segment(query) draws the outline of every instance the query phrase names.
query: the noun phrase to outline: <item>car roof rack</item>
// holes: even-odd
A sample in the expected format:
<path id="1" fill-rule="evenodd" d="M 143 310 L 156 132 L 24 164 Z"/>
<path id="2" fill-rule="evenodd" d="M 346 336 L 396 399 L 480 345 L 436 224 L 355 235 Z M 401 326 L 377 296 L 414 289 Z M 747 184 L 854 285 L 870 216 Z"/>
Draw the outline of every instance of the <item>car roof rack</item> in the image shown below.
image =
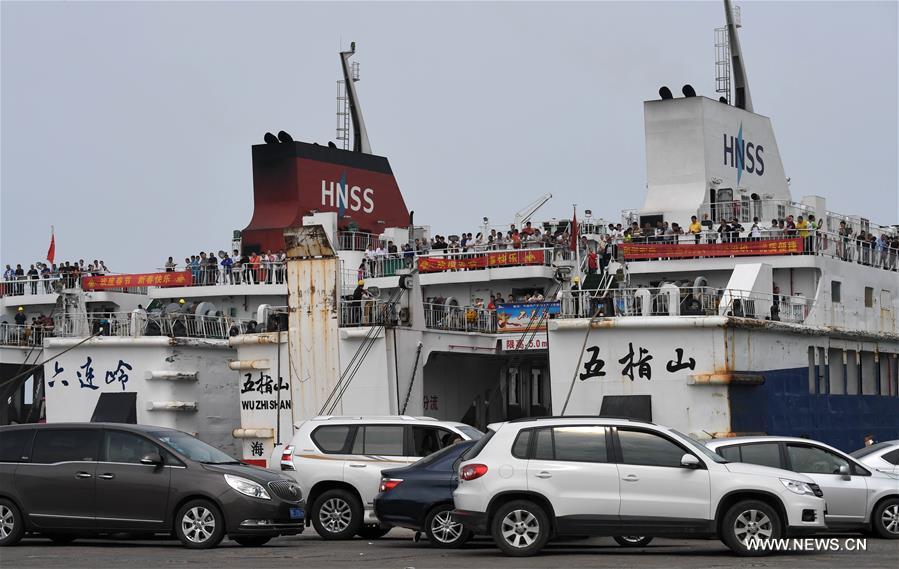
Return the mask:
<path id="1" fill-rule="evenodd" d="M 314 421 L 341 420 L 389 420 L 412 421 L 438 421 L 438 419 L 432 417 L 422 416 L 394 415 L 323 415 L 310 418 Z"/>
<path id="2" fill-rule="evenodd" d="M 542 420 L 575 419 L 608 419 L 635 422 L 657 426 L 655 423 L 642 419 L 633 417 L 612 415 L 558 415 L 554 416 L 523 417 L 507 421 L 509 423 L 517 423 Z"/>

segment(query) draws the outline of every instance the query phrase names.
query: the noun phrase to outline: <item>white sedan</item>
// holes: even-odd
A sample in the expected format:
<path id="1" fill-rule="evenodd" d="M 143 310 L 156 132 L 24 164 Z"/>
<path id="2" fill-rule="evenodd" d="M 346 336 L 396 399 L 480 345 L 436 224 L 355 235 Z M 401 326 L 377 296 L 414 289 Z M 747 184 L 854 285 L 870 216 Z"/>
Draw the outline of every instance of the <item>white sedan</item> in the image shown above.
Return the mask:
<path id="1" fill-rule="evenodd" d="M 899 474 L 899 440 L 891 440 L 864 447 L 851 453 L 851 456 L 867 466 L 883 472 Z"/>

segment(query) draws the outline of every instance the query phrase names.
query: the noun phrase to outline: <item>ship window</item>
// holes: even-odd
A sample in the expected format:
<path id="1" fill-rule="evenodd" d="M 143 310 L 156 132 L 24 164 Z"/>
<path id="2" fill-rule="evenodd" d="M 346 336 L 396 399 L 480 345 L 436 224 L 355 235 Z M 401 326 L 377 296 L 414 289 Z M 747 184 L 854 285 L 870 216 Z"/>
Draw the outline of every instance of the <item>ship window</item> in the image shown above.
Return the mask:
<path id="1" fill-rule="evenodd" d="M 841 283 L 838 281 L 831 281 L 831 296 L 832 302 L 837 303 L 841 302 Z"/>
<path id="2" fill-rule="evenodd" d="M 873 287 L 865 287 L 864 292 L 864 297 L 865 307 L 869 308 L 873 307 L 873 301 L 874 299 L 873 294 L 874 290 Z"/>

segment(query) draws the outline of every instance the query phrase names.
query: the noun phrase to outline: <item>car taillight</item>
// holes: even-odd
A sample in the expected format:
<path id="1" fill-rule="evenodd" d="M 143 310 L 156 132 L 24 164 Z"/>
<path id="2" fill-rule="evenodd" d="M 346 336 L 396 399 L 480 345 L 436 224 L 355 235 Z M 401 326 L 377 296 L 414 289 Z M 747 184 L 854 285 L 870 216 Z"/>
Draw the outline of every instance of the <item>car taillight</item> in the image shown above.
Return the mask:
<path id="1" fill-rule="evenodd" d="M 387 478 L 382 478 L 380 486 L 380 492 L 387 492 L 393 489 L 403 482 L 403 479 Z"/>
<path id="2" fill-rule="evenodd" d="M 280 464 L 281 470 L 295 470 L 292 458 L 293 454 L 293 446 L 288 444 L 283 450 L 281 455 Z"/>
<path id="3" fill-rule="evenodd" d="M 460 475 L 461 479 L 467 481 L 474 480 L 484 475 L 488 471 L 488 467 L 483 464 L 470 464 L 464 466 L 461 470 Z"/>

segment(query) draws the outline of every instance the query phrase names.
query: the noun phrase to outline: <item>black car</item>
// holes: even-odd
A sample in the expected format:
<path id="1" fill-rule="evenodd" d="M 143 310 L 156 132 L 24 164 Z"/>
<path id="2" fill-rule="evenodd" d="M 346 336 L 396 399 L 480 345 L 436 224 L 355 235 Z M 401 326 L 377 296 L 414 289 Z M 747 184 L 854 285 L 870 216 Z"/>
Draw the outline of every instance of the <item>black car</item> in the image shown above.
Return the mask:
<path id="1" fill-rule="evenodd" d="M 27 532 L 42 534 L 58 543 L 66 543 L 78 536 L 118 533 L 141 534 L 175 534 L 186 547 L 198 549 L 216 547 L 226 535 L 243 546 L 259 546 L 278 535 L 295 535 L 303 532 L 304 504 L 299 486 L 279 473 L 241 463 L 230 456 L 182 431 L 152 426 L 94 423 L 64 423 L 0 427 L 0 546 L 13 545 Z"/>
<path id="2" fill-rule="evenodd" d="M 453 508 L 453 492 L 458 483 L 456 464 L 464 451 L 471 447 L 476 441 L 462 441 L 429 455 L 407 467 L 383 470 L 380 491 L 374 501 L 374 511 L 382 523 L 425 532 L 431 544 L 438 547 L 455 547 L 463 544 L 470 539 L 472 534 L 464 529 L 451 515 Z"/>

